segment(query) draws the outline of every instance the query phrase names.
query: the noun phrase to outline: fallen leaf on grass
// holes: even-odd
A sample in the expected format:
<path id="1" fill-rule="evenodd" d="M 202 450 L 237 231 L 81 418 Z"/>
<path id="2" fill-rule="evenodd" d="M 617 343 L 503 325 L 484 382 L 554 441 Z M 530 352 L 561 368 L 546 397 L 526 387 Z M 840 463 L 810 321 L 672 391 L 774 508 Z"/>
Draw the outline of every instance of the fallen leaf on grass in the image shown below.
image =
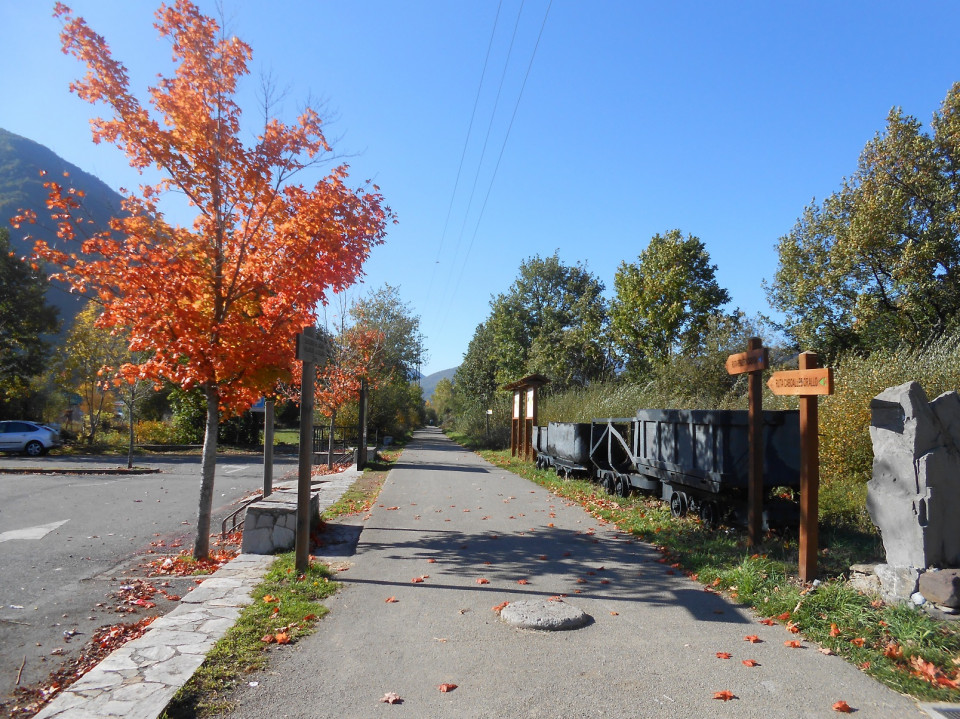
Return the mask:
<path id="1" fill-rule="evenodd" d="M 737 698 L 731 691 L 727 690 L 723 690 L 715 693 L 713 698 L 725 701 L 728 701 Z"/>
<path id="2" fill-rule="evenodd" d="M 850 643 L 856 646 L 861 648 L 865 645 L 866 641 L 863 637 L 856 637 L 858 638 L 850 639 Z"/>
<path id="3" fill-rule="evenodd" d="M 789 640 L 784 642 L 784 646 L 791 648 L 802 648 L 802 642 L 795 640 Z"/>
<path id="4" fill-rule="evenodd" d="M 276 643 L 281 644 L 290 644 L 290 639 L 289 635 L 285 632 L 280 632 L 275 635 L 275 639 Z"/>
<path id="5" fill-rule="evenodd" d="M 267 643 L 273 643 L 275 640 L 275 636 L 272 634 L 265 634 L 261 639 L 262 642 Z"/>
<path id="6" fill-rule="evenodd" d="M 842 713 L 852 713 L 853 709 L 849 706 L 847 702 L 841 700 L 835 703 L 834 703 L 832 707 L 834 711 Z"/>
<path id="7" fill-rule="evenodd" d="M 760 643 L 763 641 L 756 635 L 748 635 L 744 637 L 744 641 L 752 643 Z"/>
<path id="8" fill-rule="evenodd" d="M 890 642 L 885 648 L 883 654 L 888 658 L 896 660 L 903 658 L 903 652 L 901 647 L 894 642 Z"/>
<path id="9" fill-rule="evenodd" d="M 458 685 L 450 683 L 445 683 L 438 686 L 439 692 L 445 693 L 450 692 L 456 689 Z"/>
<path id="10" fill-rule="evenodd" d="M 754 667 L 759 666 L 759 664 L 756 660 L 750 659 L 744 659 L 746 660 L 742 660 L 742 664 L 748 667 Z"/>
<path id="11" fill-rule="evenodd" d="M 727 652 L 716 652 L 716 657 L 720 659 L 728 659 L 732 658 L 732 654 L 731 654 Z"/>
<path id="12" fill-rule="evenodd" d="M 393 692 L 389 692 L 384 695 L 379 701 L 383 703 L 394 704 L 399 704 L 403 703 L 403 699 L 397 694 Z"/>
<path id="13" fill-rule="evenodd" d="M 830 633 L 830 637 L 837 637 L 841 633 L 839 628 L 837 624 L 831 622 Z"/>
<path id="14" fill-rule="evenodd" d="M 776 617 L 778 620 L 782 621 L 786 621 L 790 619 L 791 615 L 792 614 L 788 611 L 781 614 Z"/>
<path id="15" fill-rule="evenodd" d="M 271 603 L 278 602 L 280 598 L 268 594 L 263 597 L 263 602 L 266 603 Z"/>
<path id="16" fill-rule="evenodd" d="M 792 633 L 796 634 L 800 632 L 800 627 L 791 621 L 788 621 L 786 625 L 787 630 Z"/>

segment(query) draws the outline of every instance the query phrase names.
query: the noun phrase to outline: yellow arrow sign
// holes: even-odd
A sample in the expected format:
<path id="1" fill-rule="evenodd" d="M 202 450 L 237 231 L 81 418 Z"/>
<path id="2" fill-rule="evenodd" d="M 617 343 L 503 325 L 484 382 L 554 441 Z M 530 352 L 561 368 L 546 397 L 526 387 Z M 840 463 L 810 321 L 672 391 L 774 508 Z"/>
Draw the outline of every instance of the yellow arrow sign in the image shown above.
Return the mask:
<path id="1" fill-rule="evenodd" d="M 832 368 L 820 368 L 816 369 L 782 371 L 773 373 L 766 385 L 776 395 L 828 395 L 833 394 L 833 375 Z"/>

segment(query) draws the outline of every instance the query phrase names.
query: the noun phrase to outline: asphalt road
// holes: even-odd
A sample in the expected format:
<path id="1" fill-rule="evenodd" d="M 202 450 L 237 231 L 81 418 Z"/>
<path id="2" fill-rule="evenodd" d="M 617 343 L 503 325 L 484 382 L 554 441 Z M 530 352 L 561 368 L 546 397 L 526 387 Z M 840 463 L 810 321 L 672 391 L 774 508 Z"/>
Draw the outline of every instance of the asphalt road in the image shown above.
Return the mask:
<path id="1" fill-rule="evenodd" d="M 135 614 L 117 613 L 118 599 L 110 596 L 121 586 L 145 575 L 144 562 L 192 547 L 200 487 L 200 457 L 138 457 L 137 466 L 160 468 L 160 473 L 132 475 L 89 474 L 77 475 L 55 473 L 61 468 L 94 469 L 117 465 L 117 460 L 78 457 L 60 458 L 54 455 L 30 460 L 18 457 L 0 458 L 0 647 L 0 701 L 14 690 L 18 670 L 23 662 L 21 686 L 43 681 L 59 664 L 76 656 L 97 627 L 136 620 L 148 613 L 142 609 Z M 242 497 L 262 487 L 262 458 L 254 455 L 218 457 L 212 531 L 219 531 L 220 523 Z M 296 456 L 276 456 L 274 481 L 296 471 Z M 51 474 L 8 474 L 3 471 L 28 467 L 39 466 L 52 470 Z M 174 579 L 168 592 L 179 595 L 189 590 L 192 579 Z M 158 595 L 153 614 L 175 606 Z"/>
<path id="2" fill-rule="evenodd" d="M 836 716 L 832 703 L 845 699 L 862 717 L 900 719 L 926 716 L 911 699 L 891 691 L 836 656 L 825 656 L 806 640 L 798 650 L 783 645 L 794 638 L 783 626 L 761 626 L 756 616 L 661 563 L 656 549 L 597 521 L 583 509 L 454 445 L 435 430 L 418 431 L 393 469 L 369 518 L 348 520 L 362 530 L 349 566 L 338 577 L 346 586 L 327 602 L 331 610 L 314 634 L 289 647 L 273 648 L 268 670 L 247 676 L 232 697 L 237 704 L 231 718 L 268 717 L 337 718 L 516 717 L 749 717 L 757 719 Z M 559 596 L 593 618 L 585 628 L 561 632 L 537 632 L 506 625 L 492 609 L 503 602 Z M 379 703 L 388 691 L 400 695 L 403 704 Z M 737 697 L 725 702 L 713 697 L 724 690 Z M 440 692 L 442 684 L 458 685 L 452 692 Z M 743 640 L 756 634 L 758 644 Z"/>

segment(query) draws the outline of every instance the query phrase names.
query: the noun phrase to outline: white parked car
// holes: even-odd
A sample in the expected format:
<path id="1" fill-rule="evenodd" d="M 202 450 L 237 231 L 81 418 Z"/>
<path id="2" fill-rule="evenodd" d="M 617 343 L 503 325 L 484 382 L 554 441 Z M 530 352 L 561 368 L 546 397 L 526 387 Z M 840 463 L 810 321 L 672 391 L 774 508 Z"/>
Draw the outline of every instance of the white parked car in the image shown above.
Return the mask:
<path id="1" fill-rule="evenodd" d="M 22 421 L 0 421 L 0 452 L 21 452 L 32 457 L 41 456 L 52 447 L 62 446 L 59 431 L 42 424 Z"/>

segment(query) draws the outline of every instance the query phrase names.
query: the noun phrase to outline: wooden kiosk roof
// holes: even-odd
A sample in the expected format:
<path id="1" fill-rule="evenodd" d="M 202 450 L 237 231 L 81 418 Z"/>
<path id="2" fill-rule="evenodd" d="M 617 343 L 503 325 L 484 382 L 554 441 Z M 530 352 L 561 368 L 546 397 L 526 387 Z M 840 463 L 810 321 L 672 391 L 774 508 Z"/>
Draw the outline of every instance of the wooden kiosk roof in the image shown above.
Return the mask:
<path id="1" fill-rule="evenodd" d="M 538 387 L 550 383 L 550 380 L 546 377 L 540 374 L 532 374 L 528 376 L 516 381 L 502 387 L 505 390 L 516 390 L 527 387 Z"/>

